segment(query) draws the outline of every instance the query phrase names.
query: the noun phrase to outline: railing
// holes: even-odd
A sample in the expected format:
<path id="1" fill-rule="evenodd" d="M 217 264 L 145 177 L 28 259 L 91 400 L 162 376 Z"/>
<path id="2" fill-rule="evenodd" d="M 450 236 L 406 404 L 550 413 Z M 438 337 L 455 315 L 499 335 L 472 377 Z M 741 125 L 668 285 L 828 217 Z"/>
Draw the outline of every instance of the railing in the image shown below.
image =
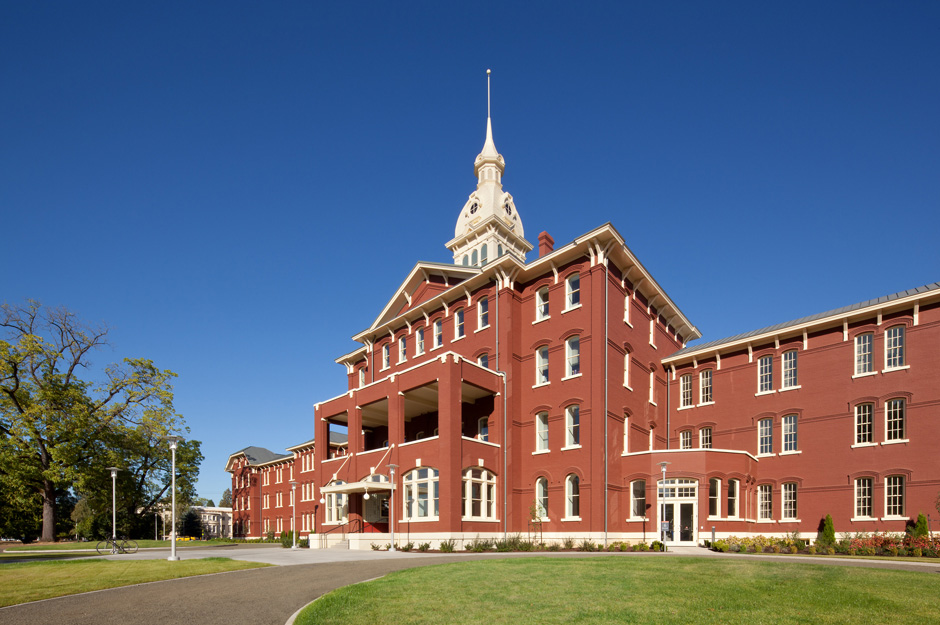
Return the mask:
<path id="1" fill-rule="evenodd" d="M 363 533 L 363 523 L 361 518 L 355 518 L 344 523 L 325 531 L 321 530 L 317 535 L 318 543 L 320 548 L 326 548 L 328 541 L 328 535 L 337 532 L 341 532 L 344 540 L 347 533 Z"/>

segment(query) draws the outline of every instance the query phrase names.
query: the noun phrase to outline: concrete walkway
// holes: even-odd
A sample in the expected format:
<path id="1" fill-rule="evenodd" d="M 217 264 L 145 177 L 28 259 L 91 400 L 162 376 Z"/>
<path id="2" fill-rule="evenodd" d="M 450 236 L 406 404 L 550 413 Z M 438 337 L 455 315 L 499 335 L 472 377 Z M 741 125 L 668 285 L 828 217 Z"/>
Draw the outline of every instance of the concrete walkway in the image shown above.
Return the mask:
<path id="1" fill-rule="evenodd" d="M 181 559 L 215 556 L 276 564 L 281 566 L 150 583 L 52 599 L 0 609 L 0 621 L 6 625 L 49 623 L 120 625 L 157 625 L 195 622 L 201 625 L 230 625 L 234 623 L 282 625 L 300 608 L 331 590 L 354 583 L 379 577 L 394 571 L 421 566 L 482 559 L 524 557 L 673 557 L 692 556 L 768 560 L 777 562 L 806 561 L 816 564 L 940 572 L 940 562 L 910 563 L 849 559 L 719 554 L 695 547 L 675 548 L 665 554 L 624 553 L 620 554 L 567 552 L 459 554 L 452 555 L 338 550 L 291 550 L 278 547 L 178 550 Z M 106 560 L 165 558 L 169 553 L 148 551 L 128 556 L 106 556 Z"/>

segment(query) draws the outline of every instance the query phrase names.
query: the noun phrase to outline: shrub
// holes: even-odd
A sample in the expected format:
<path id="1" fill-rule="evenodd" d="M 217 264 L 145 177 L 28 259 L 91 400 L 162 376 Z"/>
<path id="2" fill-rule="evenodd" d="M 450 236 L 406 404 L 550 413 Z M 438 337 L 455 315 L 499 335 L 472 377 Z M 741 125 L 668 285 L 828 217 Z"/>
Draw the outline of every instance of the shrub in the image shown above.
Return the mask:
<path id="1" fill-rule="evenodd" d="M 907 527 L 907 535 L 911 540 L 923 537 L 928 537 L 929 535 L 928 521 L 924 514 L 919 513 L 917 518 L 916 523 Z"/>
<path id="2" fill-rule="evenodd" d="M 269 530 L 266 534 L 265 541 L 268 542 L 274 542 L 275 538 L 275 533 L 273 530 Z"/>
<path id="3" fill-rule="evenodd" d="M 810 555 L 815 555 L 817 551 L 817 547 L 814 545 L 812 545 L 808 547 L 808 551 Z"/>
<path id="4" fill-rule="evenodd" d="M 373 551 L 377 551 L 381 550 L 382 546 L 378 544 L 373 542 L 370 546 Z"/>
<path id="5" fill-rule="evenodd" d="M 666 550 L 666 546 L 662 541 L 656 540 L 651 543 L 650 548 L 652 551 L 656 551 L 665 552 Z"/>
<path id="6" fill-rule="evenodd" d="M 789 553 L 794 554 L 795 554 L 799 552 L 799 548 L 795 545 L 791 545 L 788 549 L 789 549 Z"/>
<path id="7" fill-rule="evenodd" d="M 490 550 L 495 544 L 489 539 L 483 539 L 478 536 L 465 545 L 465 550 L 478 553 Z"/>
<path id="8" fill-rule="evenodd" d="M 826 548 L 826 554 L 829 555 L 835 555 L 835 548 L 831 546 L 827 547 Z"/>
<path id="9" fill-rule="evenodd" d="M 556 552 L 561 550 L 561 545 L 556 542 L 552 542 L 547 545 L 547 550 L 552 552 Z"/>
<path id="10" fill-rule="evenodd" d="M 575 545 L 575 539 L 571 537 L 567 537 L 562 540 L 562 545 L 564 549 L 569 550 L 574 549 Z"/>
<path id="11" fill-rule="evenodd" d="M 583 539 L 578 546 L 578 551 L 593 552 L 599 550 L 596 544 L 592 541 L 588 539 Z"/>
<path id="12" fill-rule="evenodd" d="M 911 551 L 911 555 L 914 557 L 923 557 L 923 552 L 922 548 L 918 547 L 914 547 Z"/>
<path id="13" fill-rule="evenodd" d="M 427 552 L 430 548 L 430 542 L 425 542 L 418 545 L 418 551 L 423 552 Z"/>
<path id="14" fill-rule="evenodd" d="M 456 548 L 456 540 L 452 538 L 440 542 L 439 548 L 442 553 L 451 553 L 455 552 Z"/>
<path id="15" fill-rule="evenodd" d="M 411 551 L 414 547 L 414 542 L 412 540 L 405 544 L 405 545 L 400 547 L 401 550 L 407 552 Z"/>
<path id="16" fill-rule="evenodd" d="M 294 538 L 294 532 L 287 531 L 283 531 L 280 536 L 280 542 L 281 546 L 285 548 L 289 548 L 293 546 Z"/>
<path id="17" fill-rule="evenodd" d="M 774 553 L 781 553 L 782 550 L 780 545 L 778 544 L 774 544 L 772 547 L 773 554 Z"/>
<path id="18" fill-rule="evenodd" d="M 714 551 L 723 553 L 729 551 L 729 546 L 727 542 L 722 540 L 717 540 L 712 543 L 711 547 Z"/>
<path id="19" fill-rule="evenodd" d="M 836 542 L 835 531 L 831 515 L 827 515 L 822 521 L 815 542 L 821 546 L 833 546 Z"/>

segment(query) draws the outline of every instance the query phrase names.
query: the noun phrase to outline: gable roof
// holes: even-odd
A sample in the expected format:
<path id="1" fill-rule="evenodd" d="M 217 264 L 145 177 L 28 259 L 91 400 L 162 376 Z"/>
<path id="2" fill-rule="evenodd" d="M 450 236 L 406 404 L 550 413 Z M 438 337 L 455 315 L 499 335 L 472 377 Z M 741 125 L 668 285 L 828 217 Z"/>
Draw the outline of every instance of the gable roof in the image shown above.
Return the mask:
<path id="1" fill-rule="evenodd" d="M 879 308 L 890 306 L 894 303 L 901 304 L 932 294 L 940 295 L 940 281 L 842 307 L 754 330 L 729 337 L 683 348 L 663 359 L 663 363 L 694 354 L 715 350 L 724 346 L 729 346 L 758 338 L 771 338 L 775 335 L 804 326 L 820 325 L 837 321 Z"/>
<path id="2" fill-rule="evenodd" d="M 249 466 L 256 466 L 267 463 L 292 457 L 292 455 L 284 454 L 277 454 L 265 448 L 254 446 L 249 446 L 230 455 L 226 465 L 228 471 L 234 458 L 240 455 L 244 455 L 248 462 Z"/>

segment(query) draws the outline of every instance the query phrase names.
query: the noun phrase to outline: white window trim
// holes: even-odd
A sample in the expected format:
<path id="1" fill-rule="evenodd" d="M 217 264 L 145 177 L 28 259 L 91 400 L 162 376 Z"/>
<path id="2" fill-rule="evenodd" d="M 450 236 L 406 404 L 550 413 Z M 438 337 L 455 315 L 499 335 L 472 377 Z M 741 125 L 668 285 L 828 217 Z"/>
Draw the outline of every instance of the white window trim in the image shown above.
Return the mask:
<path id="1" fill-rule="evenodd" d="M 565 381 L 577 378 L 582 377 L 583 374 L 579 372 L 579 373 L 567 376 L 560 378 L 560 381 Z"/>
<path id="2" fill-rule="evenodd" d="M 886 368 L 881 371 L 881 373 L 889 373 L 889 372 L 905 370 L 910 369 L 910 365 L 902 365 L 902 366 L 890 368 Z"/>
<path id="3" fill-rule="evenodd" d="M 561 310 L 561 314 L 564 314 L 571 311 L 576 310 L 582 307 L 582 304 L 579 303 L 575 305 Z M 571 519 L 561 519 L 564 520 L 573 520 Z M 576 520 L 580 520 L 580 516 L 579 518 Z"/>
<path id="4" fill-rule="evenodd" d="M 536 320 L 532 322 L 532 326 L 537 324 L 548 320 L 552 317 L 548 316 L 541 318 Z"/>
<path id="5" fill-rule="evenodd" d="M 560 451 L 565 451 L 577 449 L 581 449 L 583 445 L 579 444 L 575 444 L 577 445 L 567 445 L 561 448 Z"/>
<path id="6" fill-rule="evenodd" d="M 776 390 L 772 390 L 768 391 L 764 391 L 755 393 L 755 397 L 766 395 L 770 395 L 774 394 L 778 391 Z"/>
<path id="7" fill-rule="evenodd" d="M 904 439 L 899 439 L 888 441 L 884 441 L 879 444 L 883 446 L 886 445 L 900 444 L 909 443 L 910 439 L 906 438 Z"/>
<path id="8" fill-rule="evenodd" d="M 782 451 L 777 454 L 777 455 L 781 456 L 794 455 L 798 455 L 802 453 L 802 450 L 795 450 L 793 451 Z"/>
<path id="9" fill-rule="evenodd" d="M 782 393 L 783 392 L 795 390 L 802 388 L 802 386 L 800 385 L 795 385 L 797 386 L 786 387 L 778 389 L 778 391 Z"/>
<path id="10" fill-rule="evenodd" d="M 531 455 L 540 455 L 550 453 L 550 449 L 547 448 L 545 449 L 533 451 Z"/>
<path id="11" fill-rule="evenodd" d="M 851 376 L 853 380 L 854 379 L 868 377 L 876 375 L 879 373 L 876 369 L 866 373 L 859 374 L 855 374 Z"/>
<path id="12" fill-rule="evenodd" d="M 710 402 L 706 402 L 700 403 L 694 406 L 689 406 L 692 407 L 700 407 L 713 405 L 716 403 L 713 401 L 708 401 Z"/>
<path id="13" fill-rule="evenodd" d="M 871 442 L 867 443 L 856 443 L 851 445 L 850 447 L 853 448 L 875 447 L 879 446 L 879 442 Z"/>
<path id="14" fill-rule="evenodd" d="M 539 388 L 550 385 L 550 381 L 545 382 L 538 383 L 530 387 L 534 389 Z"/>

